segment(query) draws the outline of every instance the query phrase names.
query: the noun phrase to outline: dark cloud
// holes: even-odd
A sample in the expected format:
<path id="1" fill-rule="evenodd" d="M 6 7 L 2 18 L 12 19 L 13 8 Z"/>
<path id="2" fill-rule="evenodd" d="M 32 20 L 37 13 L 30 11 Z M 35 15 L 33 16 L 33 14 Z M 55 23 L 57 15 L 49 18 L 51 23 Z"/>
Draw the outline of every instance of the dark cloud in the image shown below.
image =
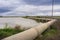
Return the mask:
<path id="1" fill-rule="evenodd" d="M 0 13 L 4 13 L 9 11 L 11 10 L 7 9 L 0 8 Z"/>
<path id="2" fill-rule="evenodd" d="M 52 0 L 24 0 L 24 2 L 28 3 L 26 4 L 35 5 L 42 5 L 51 4 Z"/>
<path id="3" fill-rule="evenodd" d="M 18 15 L 18 16 L 20 15 L 20 16 L 23 16 L 24 15 L 25 16 L 25 15 L 37 15 L 37 14 L 44 14 L 44 15 L 47 15 L 49 12 L 52 12 L 52 7 L 51 10 L 39 10 L 39 8 L 38 8 L 39 6 L 47 6 L 47 7 L 45 7 L 46 9 L 49 9 L 48 6 L 51 6 L 52 5 L 52 0 L 23 0 L 23 1 L 20 1 L 20 0 L 14 0 L 12 1 L 12 0 L 10 1 L 10 0 L 8 0 L 8 2 L 6 3 L 5 1 L 4 3 L 0 2 L 1 5 L 0 6 L 2 6 L 2 7 L 0 7 L 0 16 L 2 14 L 2 15 L 15 15 L 15 16 Z M 57 4 L 56 6 L 58 5 L 60 5 L 60 0 L 54 0 L 54 4 Z M 54 10 L 54 12 L 60 12 L 60 9 L 59 10 L 58 9 Z M 16 8 L 18 8 L 21 7 L 21 9 L 18 9 L 16 10 Z M 36 6 L 37 7 L 36 9 L 34 8 Z M 23 5 L 22 8 L 21 5 Z M 31 6 L 33 5 L 34 7 Z M 23 10 L 22 12 L 21 9 Z M 25 8 L 25 6 L 27 7 Z M 42 9 L 44 9 L 44 7 Z M 15 9 L 16 11 L 14 11 Z M 24 10 L 26 10 L 25 12 Z M 58 7 L 55 7 L 58 8 Z M 34 5 L 36 5 L 34 6 Z M 30 10 L 32 10 L 30 11 Z M 26 4 L 25 3 L 26 3 Z M 27 6 L 26 5 L 27 5 Z M 25 9 L 24 9 L 25 8 Z M 20 10 L 20 11 L 19 10 Z M 28 10 L 28 11 L 27 11 Z M 6 14 L 5 14 L 6 13 Z"/>
<path id="4" fill-rule="evenodd" d="M 60 5 L 60 0 L 54 0 L 54 4 Z"/>
<path id="5" fill-rule="evenodd" d="M 12 7 L 0 7 L 0 13 L 3 13 L 12 11 L 14 8 Z"/>
<path id="6" fill-rule="evenodd" d="M 52 5 L 53 0 L 23 0 L 26 4 L 33 5 Z M 60 4 L 60 0 L 54 0 L 54 4 Z"/>

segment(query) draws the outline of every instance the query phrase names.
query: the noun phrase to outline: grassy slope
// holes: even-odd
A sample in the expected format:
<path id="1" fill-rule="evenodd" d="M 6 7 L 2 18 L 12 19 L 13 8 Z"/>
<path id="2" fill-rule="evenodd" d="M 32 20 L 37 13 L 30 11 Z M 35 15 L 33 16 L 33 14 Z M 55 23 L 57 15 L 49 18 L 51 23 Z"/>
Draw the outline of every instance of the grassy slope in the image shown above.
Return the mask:
<path id="1" fill-rule="evenodd" d="M 24 30 L 17 29 L 7 28 L 3 28 L 5 29 L 0 29 L 0 40 L 3 38 L 16 34 L 23 31 Z"/>
<path id="2" fill-rule="evenodd" d="M 0 40 L 3 38 L 16 34 L 23 31 L 24 30 L 17 29 L 7 28 L 3 28 L 5 29 L 0 29 Z M 51 29 L 49 31 L 48 29 L 42 33 L 42 37 L 38 37 L 34 40 L 45 40 L 53 38 L 53 36 L 55 36 L 58 30 L 55 28 L 51 26 Z"/>

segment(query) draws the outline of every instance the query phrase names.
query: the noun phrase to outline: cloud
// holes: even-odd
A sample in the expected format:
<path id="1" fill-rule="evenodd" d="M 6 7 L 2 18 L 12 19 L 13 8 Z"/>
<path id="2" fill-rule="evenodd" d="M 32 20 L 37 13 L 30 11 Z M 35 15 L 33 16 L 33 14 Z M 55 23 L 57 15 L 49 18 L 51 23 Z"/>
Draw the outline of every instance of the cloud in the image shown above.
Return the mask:
<path id="1" fill-rule="evenodd" d="M 51 0 L 0 0 L 0 16 L 38 16 L 42 15 L 44 16 L 48 15 L 51 16 L 52 10 L 52 6 L 53 5 L 48 5 L 50 1 L 50 4 L 51 4 Z M 54 14 L 58 14 L 57 15 L 59 14 L 60 16 L 59 12 L 60 13 L 59 9 L 60 11 L 60 5 L 54 5 Z M 41 4 L 41 5 L 40 6 L 40 4 Z M 44 5 L 43 6 L 43 4 L 44 4 Z M 38 7 L 38 5 L 39 5 L 39 6 Z"/>
<path id="2" fill-rule="evenodd" d="M 0 13 L 3 13 L 11 11 L 10 9 L 4 8 L 5 9 L 1 8 L 0 9 Z"/>
<path id="3" fill-rule="evenodd" d="M 60 16 L 60 12 L 54 12 L 54 14 L 52 15 L 56 16 Z"/>
<path id="4" fill-rule="evenodd" d="M 3 9 L 12 9 L 18 7 L 20 5 L 24 5 L 24 1 L 23 3 L 22 0 L 0 0 L 0 8 Z"/>
<path id="5" fill-rule="evenodd" d="M 52 6 L 51 5 L 49 6 L 39 6 L 27 5 L 21 5 L 12 11 L 2 14 L 4 16 L 38 16 L 42 15 L 45 16 L 43 15 L 47 16 L 45 15 L 51 16 L 52 12 Z M 54 12 L 58 12 L 60 11 L 58 10 L 60 6 L 59 5 L 55 5 Z M 56 13 L 54 13 L 54 14 L 55 14 Z"/>
<path id="6" fill-rule="evenodd" d="M 54 1 L 55 6 L 56 5 L 60 5 L 60 0 L 22 0 L 27 4 L 32 5 L 38 5 L 36 6 L 45 5 L 52 5 L 52 2 Z"/>
<path id="7" fill-rule="evenodd" d="M 8 12 L 13 10 L 19 6 L 20 5 L 24 5 L 24 1 L 23 3 L 22 0 L 0 0 L 0 14 L 3 14 L 4 12 Z"/>
<path id="8" fill-rule="evenodd" d="M 20 0 L 0 0 L 0 7 L 15 7 L 22 4 L 24 3 Z"/>
<path id="9" fill-rule="evenodd" d="M 56 5 L 60 5 L 60 0 L 54 0 L 54 4 Z"/>
<path id="10" fill-rule="evenodd" d="M 23 0 L 26 4 L 33 5 L 49 5 L 50 4 L 51 5 L 52 4 L 52 0 Z"/>

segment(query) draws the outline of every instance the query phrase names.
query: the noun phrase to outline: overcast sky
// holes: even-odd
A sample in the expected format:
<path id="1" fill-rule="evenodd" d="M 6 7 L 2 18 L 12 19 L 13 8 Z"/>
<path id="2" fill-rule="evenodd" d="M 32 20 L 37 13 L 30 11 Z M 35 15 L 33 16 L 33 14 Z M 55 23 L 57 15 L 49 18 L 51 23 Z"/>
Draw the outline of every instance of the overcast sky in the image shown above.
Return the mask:
<path id="1" fill-rule="evenodd" d="M 52 0 L 0 0 L 0 16 L 51 16 L 52 12 Z M 60 16 L 60 0 L 54 0 L 54 16 Z"/>

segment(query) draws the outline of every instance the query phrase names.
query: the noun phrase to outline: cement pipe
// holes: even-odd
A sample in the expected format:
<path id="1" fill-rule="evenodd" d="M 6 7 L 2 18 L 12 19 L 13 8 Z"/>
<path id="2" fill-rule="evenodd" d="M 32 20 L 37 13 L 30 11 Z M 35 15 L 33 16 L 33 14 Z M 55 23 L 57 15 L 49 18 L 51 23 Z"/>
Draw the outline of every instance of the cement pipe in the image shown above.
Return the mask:
<path id="1" fill-rule="evenodd" d="M 3 39 L 1 40 L 33 40 L 34 39 L 44 31 L 57 20 L 52 20 L 48 22 L 41 25 L 40 24 L 37 26 L 32 28 L 25 31 L 11 36 Z"/>

